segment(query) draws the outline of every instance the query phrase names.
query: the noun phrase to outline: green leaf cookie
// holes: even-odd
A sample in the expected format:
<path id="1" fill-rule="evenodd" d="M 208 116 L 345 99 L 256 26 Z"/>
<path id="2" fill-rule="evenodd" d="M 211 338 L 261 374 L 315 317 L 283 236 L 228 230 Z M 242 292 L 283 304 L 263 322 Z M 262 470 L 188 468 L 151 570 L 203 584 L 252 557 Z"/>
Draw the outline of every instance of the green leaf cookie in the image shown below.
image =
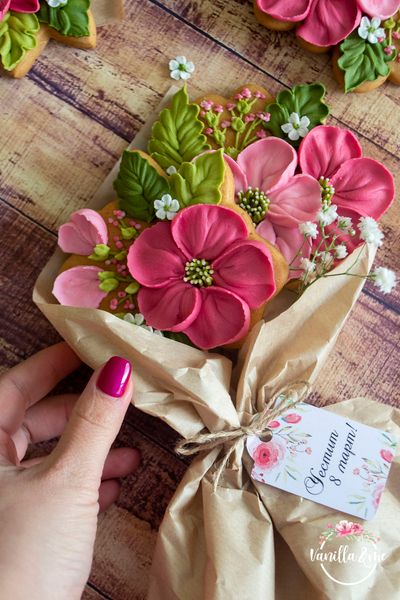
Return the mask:
<path id="1" fill-rule="evenodd" d="M 88 36 L 90 34 L 89 27 L 89 22 L 88 11 L 90 7 L 90 0 L 69 0 L 66 5 L 55 8 L 49 6 L 46 1 L 42 0 L 40 8 L 37 14 L 39 21 L 47 24 L 65 36 L 80 37 Z"/>
<path id="2" fill-rule="evenodd" d="M 338 65 L 344 73 L 345 92 L 350 92 L 366 81 L 374 81 L 380 76 L 388 76 L 390 71 L 388 64 L 397 54 L 387 55 L 384 51 L 382 43 L 373 44 L 361 38 L 356 31 L 340 44 L 340 49 L 342 54 L 338 60 Z"/>
<path id="3" fill-rule="evenodd" d="M 269 130 L 273 135 L 284 139 L 294 146 L 298 146 L 303 136 L 296 140 L 291 140 L 286 133 L 282 130 L 282 126 L 286 125 L 289 121 L 290 116 L 294 113 L 298 115 L 300 119 L 305 116 L 309 119 L 308 131 L 324 122 L 329 114 L 329 109 L 324 100 L 326 89 L 321 83 L 309 84 L 298 85 L 291 89 L 282 91 L 278 94 L 275 102 L 267 105 L 265 110 L 270 113 L 270 120 L 265 123 L 265 128 Z"/>
<path id="4" fill-rule="evenodd" d="M 203 123 L 198 119 L 199 107 L 195 104 L 190 104 L 185 86 L 173 96 L 171 107 L 162 110 L 158 121 L 153 125 L 151 138 L 148 146 L 150 155 L 165 169 L 171 166 L 177 168 L 184 162 L 189 162 L 196 156 L 210 148 L 206 140 L 206 136 L 202 135 Z"/>
<path id="5" fill-rule="evenodd" d="M 191 162 L 182 163 L 177 173 L 171 175 L 169 179 L 172 196 L 177 199 L 182 207 L 200 203 L 207 204 L 218 204 L 221 200 L 221 194 L 220 189 L 224 179 L 225 167 L 222 150 L 203 154 Z"/>
<path id="6" fill-rule="evenodd" d="M 11 71 L 16 67 L 25 56 L 26 52 L 36 47 L 36 35 L 39 30 L 40 26 L 39 22 L 35 14 L 27 14 L 10 11 L 5 14 L 3 19 L 0 23 L 0 53 L 2 64 L 5 70 Z"/>
<path id="7" fill-rule="evenodd" d="M 143 157 L 139 153 L 126 150 L 123 154 L 120 169 L 117 178 L 114 182 L 114 188 L 118 194 L 120 208 L 130 216 L 147 222 L 151 222 L 155 216 L 154 204 L 154 200 L 159 199 L 165 194 L 169 192 L 169 185 L 167 180 L 159 174 L 153 166 Z"/>

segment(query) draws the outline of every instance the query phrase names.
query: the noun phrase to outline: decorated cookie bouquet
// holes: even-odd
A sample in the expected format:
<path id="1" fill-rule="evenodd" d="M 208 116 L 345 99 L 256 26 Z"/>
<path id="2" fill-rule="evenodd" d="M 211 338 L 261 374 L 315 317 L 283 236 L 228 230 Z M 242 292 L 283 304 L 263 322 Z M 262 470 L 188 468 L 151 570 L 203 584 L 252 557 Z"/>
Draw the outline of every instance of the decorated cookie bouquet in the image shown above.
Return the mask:
<path id="1" fill-rule="evenodd" d="M 260 320 L 272 299 L 290 282 L 293 290 L 300 294 L 319 277 L 327 277 L 332 269 L 366 240 L 380 245 L 383 236 L 376 221 L 390 206 L 394 193 L 392 176 L 382 164 L 362 156 L 361 148 L 352 132 L 322 124 L 328 113 L 322 85 L 300 85 L 280 94 L 275 102 L 267 91 L 251 85 L 240 88 L 228 99 L 213 94 L 191 103 L 184 87 L 175 94 L 169 107 L 164 109 L 152 129 L 147 153 L 135 148 L 124 152 L 114 186 L 117 198 L 98 211 L 86 208 L 77 211 L 59 230 L 59 247 L 70 255 L 54 283 L 53 294 L 62 305 L 106 310 L 130 323 L 143 326 L 175 340 L 191 343 L 204 350 L 222 347 L 237 348 L 243 344 L 252 327 Z M 383 287 L 391 286 L 392 275 L 387 275 Z M 381 283 L 383 274 L 371 275 Z"/>
<path id="2" fill-rule="evenodd" d="M 398 0 L 303 0 L 254 0 L 255 15 L 259 22 L 271 30 L 285 31 L 296 28 L 296 36 L 300 45 L 307 50 L 317 53 L 333 51 L 332 59 L 335 76 L 346 92 L 367 92 L 381 85 L 388 79 L 396 85 L 400 85 L 400 4 Z"/>
<path id="3" fill-rule="evenodd" d="M 90 49 L 96 47 L 96 25 L 94 13 L 98 12 L 96 18 L 101 24 L 115 18 L 120 18 L 122 14 L 122 2 L 118 0 L 106 8 L 104 4 L 96 9 L 96 0 L 49 0 L 0 0 L 0 65 L 4 73 L 16 78 L 23 77 L 30 69 L 47 44 L 52 39 L 75 48 Z"/>
<path id="4" fill-rule="evenodd" d="M 89 206 L 75 212 L 59 231 L 59 248 L 38 279 L 33 300 L 82 359 L 94 368 L 113 355 L 123 356 L 134 364 L 135 390 L 132 402 L 139 409 L 164 420 L 184 438 L 178 451 L 188 455 L 197 453 L 176 492 L 160 527 L 152 570 L 149 599 L 207 600 L 228 597 L 234 589 L 238 598 L 287 600 L 303 589 L 308 596 L 346 598 L 308 553 L 315 543 L 335 544 L 343 533 L 381 539 L 390 520 L 392 534 L 385 547 L 386 555 L 396 556 L 400 534 L 398 493 L 382 491 L 389 472 L 388 457 L 395 463 L 395 435 L 400 433 L 398 415 L 391 407 L 358 398 L 319 410 L 304 402 L 367 279 L 388 293 L 396 281 L 393 272 L 381 266 L 370 272 L 376 249 L 384 238 L 377 221 L 394 200 L 393 176 L 380 162 L 363 156 L 360 144 L 350 131 L 325 123 L 329 113 L 321 84 L 299 85 L 274 97 L 256 85 L 243 85 L 229 97 L 211 93 L 191 101 L 185 87 L 168 93 L 158 114 L 140 132 Z M 332 503 L 300 490 L 304 469 L 321 468 L 326 444 L 343 446 L 339 467 L 358 489 L 340 502 L 335 486 Z M 358 587 L 367 600 L 375 599 L 368 591 L 377 589 L 389 599 L 397 569 L 396 560 L 386 560 L 384 574 L 377 568 Z M 363 478 L 352 475 L 355 469 L 364 475 L 366 465 L 379 472 L 367 489 Z M 331 569 L 333 578 L 347 580 L 349 566 L 338 564 Z M 370 517 L 369 529 L 358 521 Z M 319 483 L 312 474 L 309 490 Z M 354 451 L 361 437 L 363 450 Z"/>

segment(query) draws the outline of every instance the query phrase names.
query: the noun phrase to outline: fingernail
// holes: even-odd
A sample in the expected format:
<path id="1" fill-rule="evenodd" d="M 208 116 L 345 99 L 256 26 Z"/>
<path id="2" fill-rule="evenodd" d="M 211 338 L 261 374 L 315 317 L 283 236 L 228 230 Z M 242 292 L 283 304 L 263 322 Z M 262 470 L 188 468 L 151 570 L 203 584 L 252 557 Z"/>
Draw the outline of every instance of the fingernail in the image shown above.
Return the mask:
<path id="1" fill-rule="evenodd" d="M 97 380 L 97 387 L 105 394 L 118 398 L 123 395 L 129 382 L 132 370 L 130 362 L 118 356 L 112 356 L 104 366 Z"/>

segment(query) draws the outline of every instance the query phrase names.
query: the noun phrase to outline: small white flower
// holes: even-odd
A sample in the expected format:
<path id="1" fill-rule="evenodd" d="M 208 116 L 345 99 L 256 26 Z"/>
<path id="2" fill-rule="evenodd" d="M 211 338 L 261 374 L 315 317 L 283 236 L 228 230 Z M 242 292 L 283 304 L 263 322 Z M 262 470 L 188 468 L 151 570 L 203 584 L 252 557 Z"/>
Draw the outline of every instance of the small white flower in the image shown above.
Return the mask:
<path id="1" fill-rule="evenodd" d="M 173 165 L 169 166 L 166 170 L 166 172 L 169 176 L 170 175 L 177 173 L 177 170 L 175 166 Z"/>
<path id="2" fill-rule="evenodd" d="M 339 216 L 337 224 L 337 227 L 342 231 L 346 233 L 350 233 L 353 229 L 353 225 L 351 217 L 347 217 Z"/>
<path id="3" fill-rule="evenodd" d="M 309 273 L 311 273 L 315 271 L 316 267 L 315 263 L 307 258 L 302 257 L 300 261 L 300 265 L 303 270 Z"/>
<path id="4" fill-rule="evenodd" d="M 345 244 L 340 244 L 336 246 L 335 245 L 334 250 L 336 258 L 340 260 L 345 258 L 346 257 L 348 253 L 347 248 Z"/>
<path id="5" fill-rule="evenodd" d="M 327 226 L 331 224 L 338 218 L 337 209 L 336 205 L 332 204 L 332 205 L 324 207 L 317 213 L 317 218 L 321 226 Z"/>
<path id="6" fill-rule="evenodd" d="M 46 0 L 47 4 L 52 8 L 57 8 L 63 6 L 65 6 L 68 2 L 68 0 Z"/>
<path id="7" fill-rule="evenodd" d="M 194 63 L 187 60 L 185 56 L 178 56 L 174 59 L 169 61 L 169 68 L 171 72 L 170 74 L 171 78 L 177 80 L 181 79 L 186 80 L 190 78 L 195 69 Z"/>
<path id="8" fill-rule="evenodd" d="M 378 267 L 370 274 L 369 278 L 373 281 L 375 286 L 379 288 L 380 291 L 386 294 L 391 292 L 396 285 L 396 276 L 395 272 L 387 268 L 383 267 Z"/>
<path id="9" fill-rule="evenodd" d="M 309 130 L 310 120 L 307 116 L 300 117 L 299 113 L 293 112 L 290 116 L 288 122 L 281 126 L 282 131 L 287 134 L 290 140 L 295 141 L 306 136 Z"/>
<path id="10" fill-rule="evenodd" d="M 324 251 L 319 254 L 319 258 L 320 262 L 317 264 L 316 269 L 318 275 L 322 275 L 323 274 L 330 269 L 333 264 L 334 260 L 334 257 L 328 251 Z"/>
<path id="11" fill-rule="evenodd" d="M 161 331 L 154 329 L 146 324 L 144 316 L 140 313 L 133 314 L 131 313 L 126 313 L 123 318 L 126 321 L 132 324 L 142 327 L 142 328 L 155 334 L 163 337 L 163 333 Z"/>
<path id="12" fill-rule="evenodd" d="M 379 17 L 374 17 L 370 20 L 367 16 L 363 16 L 360 22 L 360 25 L 358 29 L 358 35 L 363 39 L 368 40 L 372 44 L 376 44 L 380 38 L 386 38 L 385 30 L 381 27 L 380 28 L 381 20 Z"/>
<path id="13" fill-rule="evenodd" d="M 360 232 L 360 238 L 366 242 L 372 244 L 377 247 L 382 246 L 384 235 L 381 231 L 378 224 L 372 217 L 367 216 L 365 217 L 361 217 L 358 224 L 358 228 Z"/>
<path id="14" fill-rule="evenodd" d="M 171 194 L 164 194 L 161 199 L 156 199 L 154 202 L 154 207 L 156 210 L 156 217 L 161 220 L 166 220 L 164 219 L 172 220 L 176 215 L 179 210 L 180 206 L 178 200 L 172 198 Z"/>
<path id="15" fill-rule="evenodd" d="M 298 225 L 300 233 L 307 237 L 309 237 L 313 239 L 316 239 L 318 235 L 318 229 L 317 224 L 309 221 L 307 222 L 301 223 Z"/>

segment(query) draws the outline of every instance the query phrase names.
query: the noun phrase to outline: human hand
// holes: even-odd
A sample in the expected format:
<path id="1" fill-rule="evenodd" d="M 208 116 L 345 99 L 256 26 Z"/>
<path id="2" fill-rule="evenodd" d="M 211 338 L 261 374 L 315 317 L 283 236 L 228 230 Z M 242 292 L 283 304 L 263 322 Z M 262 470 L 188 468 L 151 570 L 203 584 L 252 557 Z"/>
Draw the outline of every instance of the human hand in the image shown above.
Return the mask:
<path id="1" fill-rule="evenodd" d="M 80 360 L 64 342 L 42 351 L 0 377 L 0 600 L 76 600 L 80 598 L 90 573 L 96 532 L 98 511 L 107 507 L 115 501 L 119 493 L 118 478 L 133 472 L 139 464 L 138 450 L 124 448 L 109 450 L 120 428 L 132 395 L 131 366 L 126 360 L 115 357 L 94 373 L 81 396 L 67 395 L 44 398 L 57 383 L 79 366 Z M 63 434 L 55 450 L 47 457 L 23 461 L 29 443 L 51 439 Z"/>

